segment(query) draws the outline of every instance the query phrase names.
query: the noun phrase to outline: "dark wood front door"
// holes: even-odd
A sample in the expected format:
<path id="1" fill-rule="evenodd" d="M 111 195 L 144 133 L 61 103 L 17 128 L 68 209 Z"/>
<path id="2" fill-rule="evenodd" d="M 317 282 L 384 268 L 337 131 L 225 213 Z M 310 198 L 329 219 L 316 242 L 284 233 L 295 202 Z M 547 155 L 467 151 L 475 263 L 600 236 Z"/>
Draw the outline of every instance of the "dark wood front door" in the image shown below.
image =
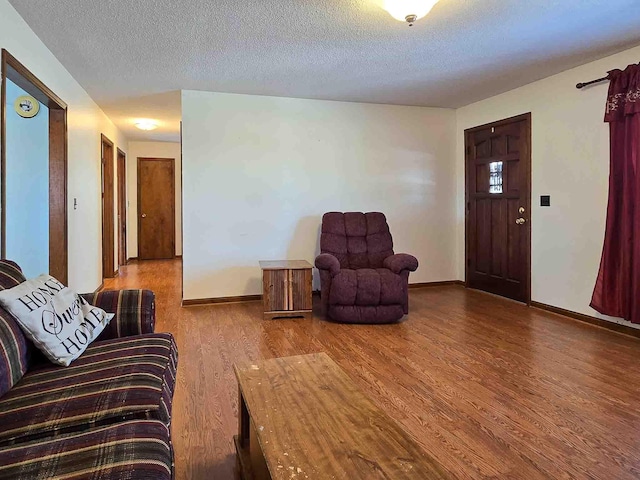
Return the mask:
<path id="1" fill-rule="evenodd" d="M 118 266 L 122 266 L 126 264 L 127 260 L 127 242 L 126 221 L 127 217 L 126 184 L 126 155 L 119 149 L 117 149 L 117 182 L 118 198 L 117 202 L 118 206 Z"/>
<path id="2" fill-rule="evenodd" d="M 175 257 L 175 159 L 143 158 L 138 158 L 138 255 L 140 259 L 166 259 Z"/>
<path id="3" fill-rule="evenodd" d="M 466 173 L 466 200 L 467 204 L 466 227 L 466 281 L 468 287 L 482 290 L 524 302 L 530 302 L 530 210 L 531 154 L 530 150 L 531 122 L 530 114 L 520 116 L 465 131 Z"/>
<path id="4" fill-rule="evenodd" d="M 114 143 L 102 134 L 102 140 L 101 144 L 102 152 L 102 248 L 103 256 L 102 260 L 103 274 L 103 278 L 111 278 L 115 276 L 115 271 L 114 267 L 115 259 L 115 246 L 114 223 L 115 219 L 114 210 Z"/>

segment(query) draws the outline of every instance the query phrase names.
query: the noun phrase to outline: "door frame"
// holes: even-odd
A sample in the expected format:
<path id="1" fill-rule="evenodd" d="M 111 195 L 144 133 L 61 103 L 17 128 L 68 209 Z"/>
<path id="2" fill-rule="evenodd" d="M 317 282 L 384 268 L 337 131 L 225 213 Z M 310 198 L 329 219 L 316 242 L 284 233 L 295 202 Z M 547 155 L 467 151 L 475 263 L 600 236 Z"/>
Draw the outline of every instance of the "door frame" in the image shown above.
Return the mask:
<path id="1" fill-rule="evenodd" d="M 127 256 L 127 217 L 126 162 L 126 154 L 118 147 L 116 151 L 117 163 L 117 202 L 118 206 L 117 210 L 118 238 L 118 268 L 126 264 L 128 259 Z"/>
<path id="2" fill-rule="evenodd" d="M 68 137 L 67 132 L 67 104 L 6 50 L 1 49 L 1 71 L 0 118 L 1 129 L 0 162 L 0 230 L 0 255 L 6 259 L 6 113 L 6 96 L 7 80 L 10 80 L 47 107 L 49 112 L 49 273 L 63 283 L 68 285 L 68 237 L 67 188 Z"/>
<path id="3" fill-rule="evenodd" d="M 172 258 L 175 258 L 176 254 L 176 222 L 175 215 L 176 211 L 175 190 L 175 158 L 147 157 L 137 157 L 137 224 L 138 260 L 146 260 L 142 255 L 141 244 L 141 216 L 143 212 L 141 212 L 141 177 L 140 173 L 142 161 L 170 161 L 172 170 L 171 197 L 172 212 L 171 216 L 172 222 L 172 234 L 171 238 L 172 248 Z"/>
<path id="4" fill-rule="evenodd" d="M 525 303 L 531 306 L 531 236 L 533 215 L 531 210 L 532 204 L 532 160 L 531 149 L 532 139 L 531 122 L 532 114 L 531 112 L 466 129 L 464 132 L 464 159 L 465 181 L 465 283 L 469 286 L 470 248 L 469 236 L 470 224 L 470 180 L 469 175 L 468 160 L 470 153 L 470 135 L 478 131 L 497 127 L 516 122 L 525 121 L 527 133 L 524 139 L 524 153 L 521 152 L 522 156 L 528 163 L 528 168 L 525 169 L 525 177 L 528 184 L 528 190 L 529 194 L 523 200 L 525 209 L 529 216 L 528 223 L 528 228 L 525 229 L 525 244 L 527 248 L 527 252 L 525 252 L 525 265 L 526 271 L 524 276 L 525 290 Z"/>
<path id="5" fill-rule="evenodd" d="M 115 237 L 113 227 L 115 220 L 115 204 L 113 183 L 114 179 L 114 167 L 115 147 L 113 142 L 102 133 L 100 146 L 101 150 L 101 200 L 102 222 L 102 278 L 113 278 L 117 275 L 114 268 L 115 258 Z M 109 147 L 112 153 L 110 158 L 105 158 L 104 151 L 105 146 Z M 105 216 L 106 205 L 110 205 L 112 214 L 110 219 Z M 111 188 L 106 184 L 107 172 L 112 182 Z M 111 228 L 111 235 L 107 235 L 107 227 L 109 224 Z M 110 257 L 107 253 L 111 253 Z"/>

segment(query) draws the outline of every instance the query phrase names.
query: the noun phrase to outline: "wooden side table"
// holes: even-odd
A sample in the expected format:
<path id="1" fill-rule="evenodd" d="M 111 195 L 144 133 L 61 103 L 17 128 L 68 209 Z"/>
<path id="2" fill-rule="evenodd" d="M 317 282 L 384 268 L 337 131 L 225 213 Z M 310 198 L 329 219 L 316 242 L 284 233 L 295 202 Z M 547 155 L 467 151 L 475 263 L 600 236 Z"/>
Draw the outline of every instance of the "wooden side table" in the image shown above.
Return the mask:
<path id="1" fill-rule="evenodd" d="M 259 261 L 263 274 L 263 293 L 264 319 L 300 317 L 311 318 L 312 314 L 312 266 L 309 262 L 302 260 L 293 260 L 289 261 Z"/>

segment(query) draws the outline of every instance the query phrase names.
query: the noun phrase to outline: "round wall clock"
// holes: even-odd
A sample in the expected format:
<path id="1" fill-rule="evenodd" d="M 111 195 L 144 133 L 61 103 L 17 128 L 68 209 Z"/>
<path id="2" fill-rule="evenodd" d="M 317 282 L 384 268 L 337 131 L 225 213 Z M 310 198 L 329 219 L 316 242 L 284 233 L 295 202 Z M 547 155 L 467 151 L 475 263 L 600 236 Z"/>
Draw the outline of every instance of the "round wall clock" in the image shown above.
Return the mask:
<path id="1" fill-rule="evenodd" d="M 35 117 L 38 113 L 40 109 L 40 104 L 36 99 L 28 95 L 24 95 L 17 98 L 14 104 L 14 108 L 18 115 L 24 118 L 31 118 Z"/>

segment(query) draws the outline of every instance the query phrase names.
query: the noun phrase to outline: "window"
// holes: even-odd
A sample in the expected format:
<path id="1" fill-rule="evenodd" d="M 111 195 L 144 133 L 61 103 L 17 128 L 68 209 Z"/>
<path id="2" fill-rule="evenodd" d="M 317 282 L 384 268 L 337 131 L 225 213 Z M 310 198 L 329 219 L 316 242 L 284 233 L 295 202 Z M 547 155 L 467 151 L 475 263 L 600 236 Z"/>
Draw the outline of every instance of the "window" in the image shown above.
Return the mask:
<path id="1" fill-rule="evenodd" d="M 490 182 L 489 193 L 494 194 L 503 194 L 503 162 L 492 162 L 489 164 L 490 172 Z"/>

